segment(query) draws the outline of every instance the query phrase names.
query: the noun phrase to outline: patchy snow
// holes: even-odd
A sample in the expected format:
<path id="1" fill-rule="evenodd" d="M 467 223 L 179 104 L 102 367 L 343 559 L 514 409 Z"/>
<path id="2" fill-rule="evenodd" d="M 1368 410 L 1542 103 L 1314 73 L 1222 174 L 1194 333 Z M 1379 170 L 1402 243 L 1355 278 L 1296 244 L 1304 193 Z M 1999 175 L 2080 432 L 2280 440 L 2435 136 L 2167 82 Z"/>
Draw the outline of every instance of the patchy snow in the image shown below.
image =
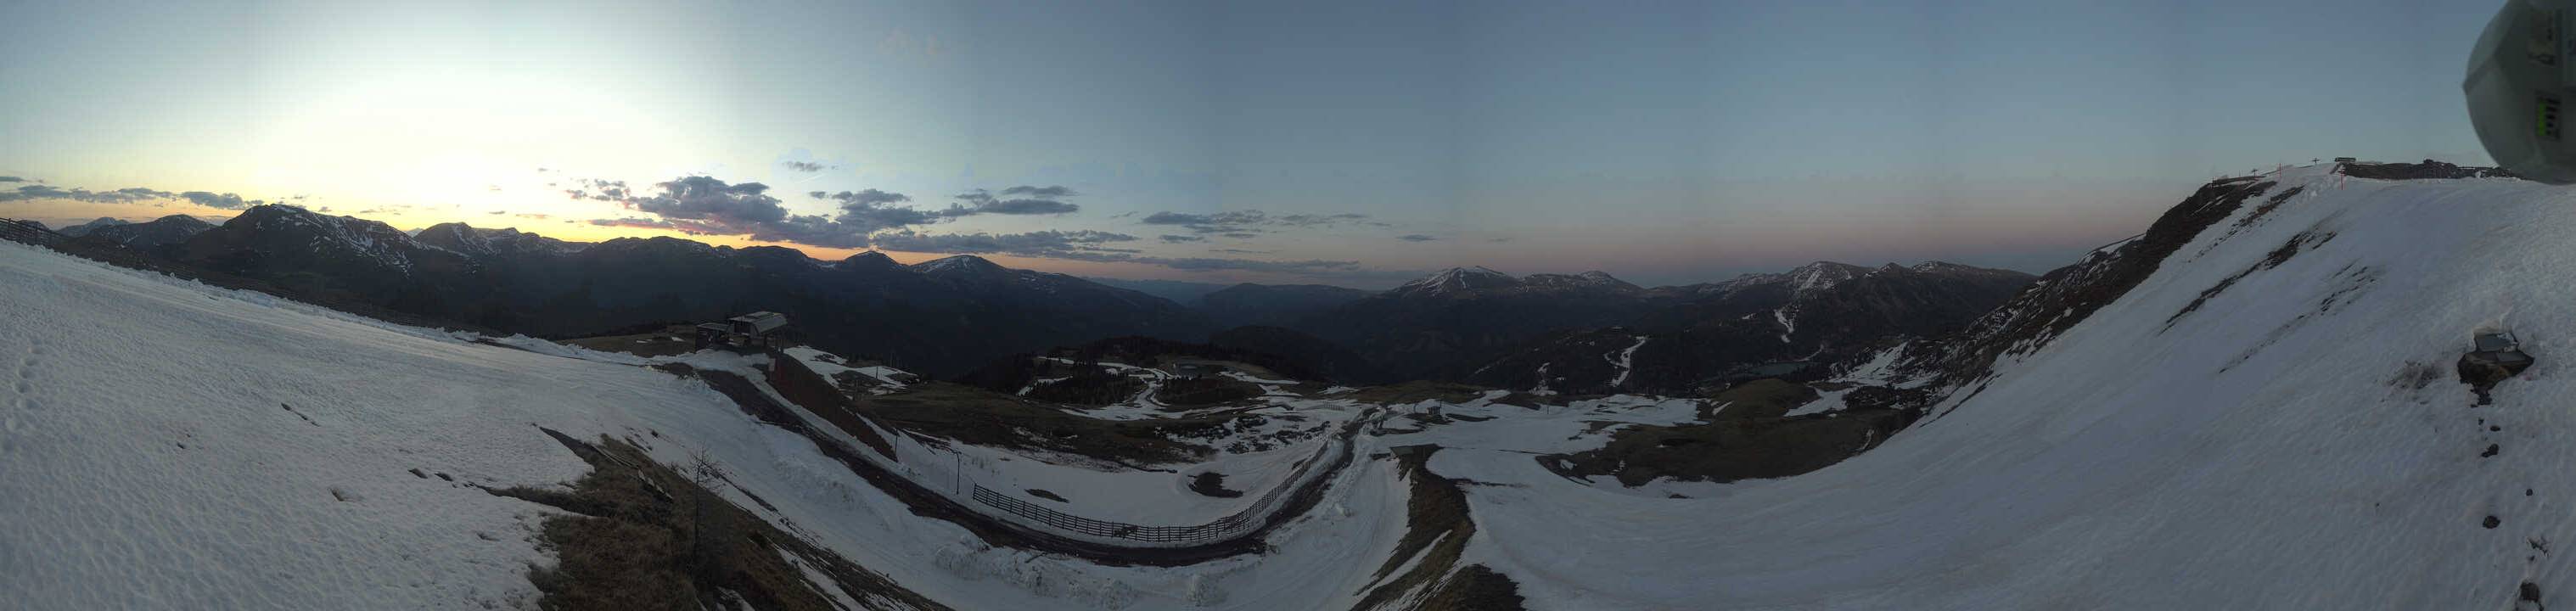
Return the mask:
<path id="1" fill-rule="evenodd" d="M 1025 396 L 1037 387 L 1043 385 L 1049 385 L 1071 379 L 1071 376 L 1060 376 L 1056 377 L 1036 378 L 1014 393 L 1020 396 Z"/>
<path id="2" fill-rule="evenodd" d="M 808 368 L 828 380 L 837 380 L 840 374 L 846 372 L 858 374 L 874 380 L 876 385 L 868 389 L 869 394 L 883 395 L 902 390 L 909 385 L 903 380 L 914 376 L 910 373 L 884 366 L 871 366 L 851 367 L 846 364 L 847 360 L 839 356 L 805 346 L 795 346 L 782 349 L 782 353 L 796 359 Z M 1024 388 L 1020 392 L 1024 395 L 1028 389 Z"/>
<path id="3" fill-rule="evenodd" d="M 1771 310 L 1774 320 L 1782 329 L 1778 339 L 1784 344 L 1791 343 L 1791 336 L 1795 331 L 1794 315 L 1788 312 L 1788 307 Z"/>
<path id="4" fill-rule="evenodd" d="M 1914 388 L 1928 382 L 1928 376 L 1911 376 L 1900 370 L 1899 364 L 1904 362 L 1910 342 L 1901 341 L 1874 354 L 1871 359 L 1833 378 L 1838 381 L 1866 385 L 1889 386 L 1900 388 Z"/>
<path id="5" fill-rule="evenodd" d="M 1789 272 L 1793 295 L 1805 295 L 1832 287 L 1856 277 L 1855 266 L 1831 262 L 1819 261 L 1799 267 Z"/>
<path id="6" fill-rule="evenodd" d="M 1394 289 L 1389 293 L 1428 295 L 1440 295 L 1490 286 L 1514 285 L 1520 281 L 1510 275 L 1480 266 L 1447 269 L 1409 282 Z"/>
<path id="7" fill-rule="evenodd" d="M 975 255 L 954 255 L 911 265 L 910 268 L 924 273 L 978 272 L 1002 268 L 998 265 Z"/>
<path id="8" fill-rule="evenodd" d="M 1295 380 L 1269 379 L 1256 377 L 1245 373 L 1230 370 L 1220 373 L 1225 377 L 1241 381 L 1250 382 L 1263 385 L 1277 386 L 1282 385 L 1296 385 L 1302 383 Z"/>
<path id="9" fill-rule="evenodd" d="M 1843 401 L 1843 397 L 1852 390 L 1847 388 L 1842 390 L 1820 391 L 1817 399 L 1793 408 L 1783 415 L 1788 416 L 1799 416 L 1829 413 L 1845 409 L 1849 406 Z"/>
<path id="10" fill-rule="evenodd" d="M 1618 374 L 1610 377 L 1610 387 L 1623 387 L 1623 384 L 1628 384 L 1628 373 L 1636 364 L 1636 348 L 1646 348 L 1646 335 L 1636 335 L 1636 342 L 1628 346 L 1628 351 L 1618 351 L 1618 356 L 1605 356 L 1612 366 L 1618 369 Z"/>

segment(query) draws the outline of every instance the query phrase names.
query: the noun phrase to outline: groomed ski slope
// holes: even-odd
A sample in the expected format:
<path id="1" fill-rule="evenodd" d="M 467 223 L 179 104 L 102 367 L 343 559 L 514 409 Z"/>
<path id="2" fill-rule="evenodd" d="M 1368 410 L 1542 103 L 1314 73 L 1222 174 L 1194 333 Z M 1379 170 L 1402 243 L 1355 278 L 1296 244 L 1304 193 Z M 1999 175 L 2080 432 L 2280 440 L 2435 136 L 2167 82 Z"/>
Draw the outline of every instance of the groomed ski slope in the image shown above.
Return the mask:
<path id="1" fill-rule="evenodd" d="M 2509 609 L 2526 581 L 2547 600 L 2576 602 L 2565 546 L 2576 545 L 2576 413 L 2567 365 L 2576 344 L 2576 192 L 2513 180 L 2344 181 L 2309 167 L 2265 178 L 2304 192 L 2258 218 L 2259 196 L 2176 252 L 2152 277 L 2035 353 L 1999 362 L 1991 379 L 1959 389 L 1925 421 L 1857 458 L 1797 478 L 1717 484 L 1661 481 L 1633 489 L 1554 476 L 1531 455 L 1597 447 L 1607 435 L 1588 422 L 1676 423 L 1693 417 L 1690 402 L 1616 398 L 1534 410 L 1479 401 L 1442 411 L 1480 418 L 1358 436 L 1358 456 L 1317 507 L 1271 534 L 1272 551 L 1179 568 L 1113 567 L 984 546 L 956 526 L 915 516 L 792 434 L 759 424 L 696 382 L 537 341 L 525 353 L 0 243 L 0 510 L 0 598 L 19 608 L 532 608 L 527 566 L 548 562 L 528 538 L 544 508 L 407 472 L 414 468 L 484 485 L 551 485 L 577 477 L 584 465 L 533 428 L 643 438 L 669 464 L 703 453 L 823 546 L 955 608 L 1348 609 L 1405 530 L 1406 489 L 1385 449 L 1436 442 L 1430 469 L 1463 484 L 1476 527 L 1458 564 L 1484 564 L 1511 578 L 1532 609 L 1939 609 L 2062 608 Z M 2539 362 L 2480 408 L 2450 370 L 2475 328 L 2510 324 Z M 2277 267 L 2246 272 L 2303 233 L 2313 238 Z M 2240 271 L 2243 276 L 2186 316 L 2174 314 Z M 2420 388 L 2404 380 L 2413 363 L 2440 373 Z M 702 355 L 699 367 L 748 367 Z"/>
<path id="2" fill-rule="evenodd" d="M 2033 355 L 2002 363 L 1982 393 L 1963 388 L 1930 419 L 1868 453 L 1820 471 L 1784 480 L 1735 483 L 1703 499 L 1678 500 L 1602 494 L 1492 452 L 1441 452 L 1430 465 L 1443 475 L 1501 484 L 1468 488 L 1479 530 L 1463 561 L 1487 562 L 1514 578 L 1534 608 L 1994 609 L 2029 608 L 2511 609 L 2527 580 L 2553 605 L 2576 605 L 2576 581 L 2566 558 L 2576 534 L 2576 376 L 2576 191 L 2505 179 L 2337 182 L 2321 167 L 2265 177 L 2306 191 L 2238 230 L 2266 198 L 2255 198 L 2178 251 L 2149 279 Z M 2496 389 L 2494 405 L 2479 407 L 2451 370 L 2477 327 L 2509 323 L 2539 364 Z M 2161 333 L 2166 320 L 2220 281 L 2251 267 L 2304 231 L 2337 235 L 2271 269 L 2252 272 Z M 2440 377 L 2420 389 L 2395 381 L 2413 362 L 2433 366 Z"/>

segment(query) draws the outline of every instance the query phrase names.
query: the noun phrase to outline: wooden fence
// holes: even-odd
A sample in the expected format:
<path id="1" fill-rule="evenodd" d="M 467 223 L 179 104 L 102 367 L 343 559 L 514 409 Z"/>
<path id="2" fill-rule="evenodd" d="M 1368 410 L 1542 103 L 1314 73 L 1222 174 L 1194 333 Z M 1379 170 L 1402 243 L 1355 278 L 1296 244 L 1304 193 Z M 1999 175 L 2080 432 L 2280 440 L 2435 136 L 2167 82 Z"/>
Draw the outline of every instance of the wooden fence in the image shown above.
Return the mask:
<path id="1" fill-rule="evenodd" d="M 1247 534 L 1260 528 L 1298 491 L 1321 483 L 1318 479 L 1326 477 L 1348 460 L 1349 435 L 1356 427 L 1346 426 L 1340 437 L 1327 441 L 1301 470 L 1242 510 L 1208 523 L 1192 526 L 1148 526 L 1086 518 L 1018 499 L 978 484 L 972 487 L 971 498 L 984 505 L 1059 530 L 1091 536 L 1149 543 L 1191 545 L 1215 542 Z"/>

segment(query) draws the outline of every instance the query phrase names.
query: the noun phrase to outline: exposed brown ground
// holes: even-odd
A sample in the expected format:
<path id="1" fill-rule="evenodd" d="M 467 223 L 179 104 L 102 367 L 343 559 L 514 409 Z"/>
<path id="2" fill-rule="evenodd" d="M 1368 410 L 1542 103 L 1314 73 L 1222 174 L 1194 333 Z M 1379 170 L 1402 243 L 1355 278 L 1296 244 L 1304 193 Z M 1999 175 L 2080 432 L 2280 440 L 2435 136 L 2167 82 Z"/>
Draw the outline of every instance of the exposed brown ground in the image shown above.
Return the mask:
<path id="1" fill-rule="evenodd" d="M 558 555 L 556 567 L 532 569 L 529 577 L 542 594 L 540 607 L 551 610 L 714 609 L 758 608 L 803 611 L 839 611 L 825 588 L 877 609 L 942 609 L 946 608 L 826 549 L 779 529 L 707 488 L 726 482 L 711 466 L 696 466 L 689 474 L 659 463 L 630 442 L 603 437 L 591 444 L 546 431 L 594 467 L 568 491 L 521 487 L 486 491 L 550 506 L 568 513 L 546 518 L 540 534 L 543 544 Z M 815 583 L 788 560 L 792 556 L 828 576 L 829 583 Z"/>

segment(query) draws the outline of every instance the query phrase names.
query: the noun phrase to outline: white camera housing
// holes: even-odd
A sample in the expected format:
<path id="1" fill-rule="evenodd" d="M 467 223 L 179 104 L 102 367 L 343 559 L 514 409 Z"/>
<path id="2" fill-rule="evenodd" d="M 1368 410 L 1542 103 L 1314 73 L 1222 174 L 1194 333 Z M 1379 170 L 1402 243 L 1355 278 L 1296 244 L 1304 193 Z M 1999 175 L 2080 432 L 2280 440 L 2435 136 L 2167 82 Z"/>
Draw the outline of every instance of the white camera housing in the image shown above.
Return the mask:
<path id="1" fill-rule="evenodd" d="M 2569 8 L 2576 0 L 2509 0 L 2484 30 L 2470 58 L 2463 86 L 2471 121 L 2484 147 L 2499 166 L 2523 178 L 2555 184 L 2576 184 L 2576 130 L 2568 127 L 2569 103 L 2576 103 L 2576 92 L 2569 89 L 2571 69 L 2576 69 L 2576 37 L 2569 36 Z"/>

